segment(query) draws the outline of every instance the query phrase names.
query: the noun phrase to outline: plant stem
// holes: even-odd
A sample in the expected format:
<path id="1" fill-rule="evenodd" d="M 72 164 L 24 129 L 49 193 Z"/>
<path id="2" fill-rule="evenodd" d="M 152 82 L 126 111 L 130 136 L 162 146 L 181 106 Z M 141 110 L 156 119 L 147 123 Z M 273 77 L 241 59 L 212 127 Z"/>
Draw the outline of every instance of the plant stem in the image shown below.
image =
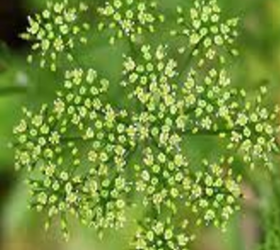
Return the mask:
<path id="1" fill-rule="evenodd" d="M 191 50 L 187 56 L 182 63 L 181 68 L 179 71 L 179 76 L 178 76 L 179 78 L 185 73 L 186 69 L 190 66 L 191 60 L 192 60 L 194 56 L 193 55 L 194 51 L 198 49 L 201 44 L 204 40 L 205 37 L 202 37 L 198 42 Z"/>
<path id="2" fill-rule="evenodd" d="M 11 86 L 7 87 L 0 87 L 0 96 L 6 96 L 13 95 L 22 94 L 26 93 L 27 89 L 27 87 L 23 86 Z"/>
<path id="3" fill-rule="evenodd" d="M 199 130 L 196 132 L 191 131 L 193 130 L 187 130 L 180 132 L 187 135 L 193 135 L 210 136 L 217 136 L 221 134 L 229 134 L 234 131 L 236 130 L 233 129 L 223 129 L 219 130 L 215 130 L 217 131 L 211 130 Z"/>

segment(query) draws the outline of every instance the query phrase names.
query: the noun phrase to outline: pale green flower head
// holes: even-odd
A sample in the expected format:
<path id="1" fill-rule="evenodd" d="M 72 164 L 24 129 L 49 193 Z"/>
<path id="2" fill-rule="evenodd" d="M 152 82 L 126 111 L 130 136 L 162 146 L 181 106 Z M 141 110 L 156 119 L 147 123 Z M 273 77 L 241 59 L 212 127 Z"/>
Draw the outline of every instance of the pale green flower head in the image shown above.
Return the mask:
<path id="1" fill-rule="evenodd" d="M 176 90 L 178 87 L 177 82 L 174 80 L 178 74 L 177 67 L 177 62 L 173 59 L 169 58 L 167 52 L 167 46 L 161 45 L 154 49 L 149 45 L 143 45 L 140 50 L 140 54 L 136 61 L 131 57 L 125 57 L 123 72 L 125 79 L 121 83 L 121 85 L 127 88 L 131 91 L 129 97 L 130 98 L 134 98 L 139 100 L 141 104 L 146 106 L 149 111 L 155 110 L 156 106 L 163 105 L 169 108 L 176 104 L 175 95 L 176 97 Z"/>
<path id="2" fill-rule="evenodd" d="M 230 166 L 232 159 L 226 161 L 223 157 L 220 162 L 211 164 L 206 160 L 202 162 L 206 169 L 206 172 L 198 172 L 190 179 L 185 179 L 184 185 L 185 195 L 190 197 L 185 205 L 191 208 L 192 212 L 198 215 L 196 219 L 196 224 L 199 225 L 202 223 L 207 226 L 210 224 L 225 230 L 228 221 L 235 212 L 240 209 L 239 205 L 239 201 L 241 197 L 241 191 L 240 186 L 241 176 L 234 177 L 231 169 L 225 169 Z"/>
<path id="3" fill-rule="evenodd" d="M 127 115 L 125 111 L 116 111 L 105 101 L 104 97 L 108 90 L 109 81 L 98 76 L 96 71 L 92 69 L 84 70 L 80 68 L 66 72 L 63 89 L 57 93 L 57 97 L 52 105 L 44 105 L 37 115 L 24 109 L 25 117 L 14 130 L 17 139 L 15 156 L 17 169 L 25 169 L 29 172 L 28 181 L 31 193 L 30 205 L 40 211 L 46 211 L 48 218 L 45 228 L 48 228 L 53 217 L 59 214 L 62 219 L 61 225 L 65 239 L 69 237 L 67 222 L 66 218 L 69 213 L 78 218 L 82 223 L 100 230 L 107 228 L 122 228 L 126 220 L 125 210 L 126 206 L 126 195 L 130 189 L 130 185 L 124 177 L 124 168 L 127 156 L 127 150 L 134 147 L 127 133 L 127 127 L 123 121 Z"/>
<path id="4" fill-rule="evenodd" d="M 45 68 L 45 67 L 49 68 L 53 71 L 56 71 L 60 62 L 66 59 L 69 61 L 74 61 L 73 49 L 82 44 L 86 44 L 87 40 L 86 33 L 89 29 L 90 25 L 81 18 L 82 14 L 87 11 L 88 7 L 82 1 L 79 6 L 71 6 L 67 0 L 64 0 L 60 2 L 47 2 L 47 8 L 40 13 L 33 16 L 28 17 L 29 26 L 26 32 L 21 35 L 22 38 L 31 42 L 32 44 L 32 50 L 38 54 L 28 56 L 28 62 L 32 62 L 34 58 L 32 57 L 38 58 L 40 67 Z"/>
<path id="5" fill-rule="evenodd" d="M 237 54 L 232 46 L 236 35 L 237 19 L 225 20 L 216 0 L 196 1 L 190 12 L 178 7 L 177 29 L 171 33 L 176 36 L 183 36 L 184 46 L 178 51 L 169 42 L 156 44 L 152 41 L 138 42 L 144 33 L 157 33 L 157 27 L 164 19 L 154 2 L 129 0 L 111 0 L 98 9 L 100 19 L 99 30 L 110 30 L 110 42 L 113 46 L 117 39 L 128 38 L 130 51 L 123 58 L 123 66 L 119 82 L 121 102 L 116 104 L 111 100 L 110 83 L 92 68 L 85 68 L 74 60 L 73 49 L 79 50 L 78 44 L 86 42 L 88 25 L 82 21 L 82 13 L 88 8 L 83 3 L 78 7 L 70 7 L 67 1 L 54 4 L 49 3 L 47 9 L 33 18 L 29 18 L 30 26 L 24 37 L 34 42 L 33 49 L 37 50 L 42 67 L 47 66 L 64 75 L 64 80 L 52 103 L 43 105 L 36 113 L 23 109 L 23 117 L 14 129 L 15 139 L 15 167 L 27 171 L 27 181 L 31 195 L 30 206 L 47 214 L 46 229 L 50 227 L 52 219 L 59 217 L 64 238 L 69 239 L 69 215 L 74 216 L 81 223 L 96 230 L 101 237 L 107 229 L 119 230 L 127 225 L 129 209 L 134 208 L 144 212 L 134 222 L 137 229 L 131 244 L 135 250 L 189 250 L 189 243 L 195 239 L 194 233 L 201 227 L 214 226 L 226 231 L 227 224 L 239 209 L 242 197 L 240 169 L 234 167 L 237 159 L 244 168 L 258 166 L 273 169 L 274 153 L 278 151 L 277 137 L 279 130 L 277 123 L 279 108 L 272 109 L 266 108 L 265 101 L 266 88 L 262 87 L 255 96 L 233 86 L 228 69 L 229 60 L 224 53 Z M 203 139 L 203 143 L 215 142 L 215 147 L 207 152 L 193 152 L 196 138 Z M 68 58 L 68 69 L 58 68 L 60 57 Z M 177 39 L 167 31 L 169 39 Z"/>
<path id="6" fill-rule="evenodd" d="M 236 27 L 238 24 L 238 18 L 225 19 L 222 14 L 223 14 L 216 0 L 205 1 L 203 0 L 196 0 L 193 7 L 188 11 L 181 7 L 177 7 L 178 18 L 177 20 L 178 28 L 170 32 L 174 36 L 187 37 L 186 43 L 189 44 L 183 46 L 178 50 L 183 54 L 188 48 L 192 49 L 192 53 L 193 57 L 197 57 L 200 65 L 204 64 L 206 60 L 213 60 L 217 58 L 224 62 L 224 58 L 225 54 L 237 55 L 238 53 L 234 47 L 234 43 L 238 34 Z"/>
<path id="7" fill-rule="evenodd" d="M 178 249 L 187 250 L 189 249 L 189 243 L 195 239 L 194 235 L 186 235 L 186 229 L 188 231 L 189 223 L 186 219 L 182 222 L 178 222 L 176 227 L 174 224 L 171 217 L 167 217 L 166 219 L 162 220 L 158 218 L 152 219 L 146 219 L 143 223 L 139 228 L 137 232 L 134 240 L 133 245 L 135 249 L 144 250 L 156 250 L 160 249 L 169 250 L 174 250 Z"/>
<path id="8" fill-rule="evenodd" d="M 243 160 L 253 168 L 259 165 L 263 165 L 271 169 L 273 168 L 273 155 L 279 152 L 279 146 L 277 140 L 277 135 L 279 132 L 279 128 L 277 120 L 279 115 L 279 108 L 276 106 L 273 110 L 269 110 L 263 103 L 266 93 L 266 87 L 262 87 L 257 97 L 255 102 L 249 101 L 244 98 L 248 95 L 244 90 L 240 95 L 244 96 L 243 102 L 239 104 L 240 111 L 236 115 L 234 121 L 234 130 L 231 132 L 230 141 L 227 147 L 231 150 L 239 150 L 243 156 Z"/>

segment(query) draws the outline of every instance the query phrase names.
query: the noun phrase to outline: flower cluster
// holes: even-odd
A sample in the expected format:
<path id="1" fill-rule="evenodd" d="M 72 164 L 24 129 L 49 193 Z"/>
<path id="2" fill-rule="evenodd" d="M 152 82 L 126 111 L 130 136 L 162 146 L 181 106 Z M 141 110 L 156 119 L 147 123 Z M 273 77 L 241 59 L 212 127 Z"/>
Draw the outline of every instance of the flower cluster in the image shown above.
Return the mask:
<path id="1" fill-rule="evenodd" d="M 141 107 L 140 113 L 134 115 L 134 119 L 139 125 L 141 131 L 145 131 L 145 136 L 142 136 L 143 139 L 151 140 L 168 151 L 178 151 L 182 137 L 177 133 L 183 130 L 185 123 L 185 116 L 183 111 L 184 107 L 184 102 L 179 94 L 177 63 L 174 59 L 169 59 L 167 51 L 167 46 L 159 45 L 155 50 L 149 45 L 144 45 L 141 49 L 141 53 L 135 61 L 130 56 L 125 59 L 123 72 L 124 76 L 121 85 L 129 90 L 128 98 L 139 102 L 134 106 Z"/>
<path id="2" fill-rule="evenodd" d="M 241 180 L 241 177 L 235 178 L 232 173 L 232 169 L 224 170 L 231 161 L 231 159 L 227 162 L 222 158 L 219 164 L 210 164 L 206 159 L 203 163 L 208 170 L 197 172 L 192 178 L 186 178 L 183 183 L 185 191 L 190 198 L 186 203 L 186 205 L 191 207 L 192 212 L 200 214 L 196 222 L 198 225 L 202 223 L 208 224 L 212 223 L 216 226 L 225 230 L 227 222 L 233 213 L 239 209 L 238 201 L 241 196 L 241 192 L 239 184 Z"/>
<path id="3" fill-rule="evenodd" d="M 156 103 L 165 105 L 168 107 L 175 103 L 174 96 L 174 92 L 178 87 L 175 82 L 173 83 L 171 82 L 176 75 L 178 74 L 176 70 L 177 65 L 176 61 L 167 57 L 166 47 L 162 45 L 158 46 L 154 54 L 150 45 L 144 45 L 141 49 L 141 59 L 138 58 L 136 62 L 133 58 L 129 57 L 125 59 L 123 73 L 126 79 L 121 83 L 123 87 L 130 86 L 131 92 L 130 98 L 137 98 L 142 104 L 146 106 L 149 111 L 153 110 Z"/>
<path id="4" fill-rule="evenodd" d="M 185 176 L 188 176 L 188 163 L 183 155 L 179 153 L 174 156 L 166 153 L 160 149 L 156 149 L 146 148 L 143 153 L 143 162 L 140 166 L 135 164 L 136 178 L 136 189 L 138 192 L 143 194 L 143 205 L 147 207 L 152 206 L 157 209 L 160 214 L 166 207 L 174 213 L 177 212 L 178 199 L 184 199 L 183 191 L 184 193 L 183 184 Z"/>
<path id="5" fill-rule="evenodd" d="M 255 102 L 246 101 L 245 98 L 239 103 L 240 111 L 236 116 L 234 122 L 234 128 L 231 133 L 228 148 L 234 150 L 238 149 L 242 152 L 244 161 L 253 168 L 255 167 L 256 163 L 261 164 L 269 168 L 273 168 L 273 162 L 272 157 L 274 153 L 278 152 L 278 144 L 276 140 L 279 130 L 279 126 L 275 126 L 272 124 L 277 124 L 277 119 L 279 112 L 279 108 L 276 106 L 272 113 L 262 103 L 265 95 L 267 91 L 266 87 L 262 87 L 260 93 L 257 97 Z M 246 98 L 246 92 L 242 91 L 243 94 Z"/>
<path id="6" fill-rule="evenodd" d="M 233 127 L 233 115 L 237 112 L 236 107 L 234 89 L 230 85 L 230 80 L 227 76 L 226 70 L 222 69 L 217 70 L 214 67 L 203 74 L 193 69 L 190 70 L 184 83 L 182 88 L 182 92 L 184 97 L 185 105 L 186 110 L 191 110 L 194 112 L 189 112 L 188 119 L 186 126 L 188 129 L 194 133 L 198 133 L 202 131 L 225 131 Z"/>
<path id="7" fill-rule="evenodd" d="M 175 226 L 169 216 L 168 218 L 163 221 L 155 219 L 154 220 L 150 219 L 146 219 L 137 232 L 135 238 L 133 245 L 135 245 L 135 249 L 142 250 L 147 250 L 145 249 L 154 250 L 158 249 L 175 250 L 180 249 L 184 250 L 188 250 L 189 242 L 194 240 L 194 235 L 186 236 L 185 231 L 187 228 L 189 222 L 185 219 L 182 224 L 182 222 L 177 222 L 178 226 Z"/>
<path id="8" fill-rule="evenodd" d="M 99 25 L 100 29 L 110 28 L 115 32 L 110 41 L 113 45 L 117 38 L 127 36 L 134 53 L 124 56 L 121 86 L 127 95 L 122 97 L 128 105 L 112 105 L 109 96 L 109 81 L 100 77 L 94 69 L 76 68 L 65 72 L 64 83 L 51 105 L 43 105 L 38 114 L 24 109 L 25 117 L 14 130 L 16 137 L 15 150 L 16 169 L 27 169 L 31 194 L 31 206 L 48 214 L 47 229 L 55 214 L 60 216 L 62 229 L 66 238 L 69 237 L 67 218 L 69 212 L 83 223 L 100 231 L 106 228 L 118 229 L 125 226 L 127 209 L 132 205 L 142 205 L 145 210 L 145 219 L 139 219 L 137 232 L 133 242 L 134 247 L 139 250 L 167 249 L 171 250 L 188 249 L 188 244 L 194 237 L 195 227 L 213 225 L 224 230 L 233 213 L 239 208 L 241 178 L 232 161 L 237 158 L 243 159 L 244 164 L 253 167 L 257 164 L 272 167 L 272 153 L 278 149 L 276 137 L 279 130 L 275 124 L 278 110 L 270 111 L 264 106 L 265 88 L 261 88 L 260 94 L 251 100 L 246 92 L 233 87 L 227 72 L 220 50 L 229 50 L 235 36 L 236 19 L 221 21 L 221 11 L 214 0 L 206 1 L 196 1 L 191 11 L 190 25 L 185 29 L 184 9 L 179 8 L 178 30 L 171 34 L 187 36 L 192 47 L 189 56 L 199 59 L 181 64 L 180 59 L 171 58 L 170 47 L 161 43 L 156 45 L 141 42 L 139 51 L 134 47 L 138 35 L 144 35 L 144 31 L 154 32 L 156 23 L 164 18 L 157 12 L 155 3 L 115 0 L 98 9 L 102 19 Z M 55 39 L 62 39 L 67 48 L 76 39 L 86 40 L 79 33 L 88 25 L 76 24 L 76 13 L 85 10 L 85 6 L 81 5 L 79 10 L 66 8 L 67 2 L 59 4 L 49 4 L 48 10 L 31 22 L 28 38 L 32 38 L 31 33 L 41 39 L 35 47 L 43 49 L 42 60 L 52 56 L 53 48 L 40 48 L 44 40 L 51 31 Z M 191 136 L 215 136 L 223 148 L 226 144 L 230 158 L 223 157 L 218 143 L 216 159 L 200 161 L 193 160 L 189 151 Z M 63 33 L 62 26 L 72 14 L 70 33 Z M 55 20 L 55 28 L 44 23 L 47 19 Z M 56 56 L 50 63 L 55 66 Z M 57 52 L 65 52 L 63 47 Z M 213 60 L 205 65 L 205 60 Z M 189 222 L 191 227 L 186 228 Z"/>
<path id="9" fill-rule="evenodd" d="M 278 150 L 276 139 L 280 127 L 272 125 L 277 123 L 276 119 L 280 109 L 276 106 L 274 111 L 269 111 L 263 104 L 264 97 L 267 91 L 266 87 L 262 87 L 254 102 L 249 101 L 248 94 L 243 90 L 238 90 L 231 86 L 226 70 L 221 68 L 218 72 L 216 69 L 211 69 L 204 75 L 193 69 L 191 69 L 182 89 L 186 109 L 194 112 L 188 112 L 186 120 L 185 127 L 191 132 L 195 134 L 217 134 L 222 139 L 226 140 L 228 149 L 242 152 L 244 161 L 252 167 L 258 162 L 268 167 L 272 167 L 272 154 Z"/>
<path id="10" fill-rule="evenodd" d="M 202 0 L 204 1 L 195 1 L 194 7 L 190 9 L 190 19 L 186 14 L 183 8 L 178 7 L 177 10 L 179 16 L 177 20 L 178 28 L 170 33 L 174 36 L 182 36 L 187 38 L 189 46 L 192 48 L 192 56 L 198 58 L 200 66 L 205 63 L 205 58 L 212 60 L 218 57 L 224 61 L 221 51 L 226 51 L 233 55 L 237 55 L 238 52 L 233 48 L 233 44 L 238 34 L 236 28 L 238 22 L 237 18 L 222 20 L 221 10 L 217 3 L 217 0 L 212 0 L 208 1 Z M 183 54 L 188 47 L 184 46 L 178 50 Z"/>
<path id="11" fill-rule="evenodd" d="M 101 21 L 98 26 L 99 30 L 102 30 L 106 28 L 113 30 L 113 34 L 110 38 L 110 44 L 114 44 L 116 40 L 121 38 L 126 37 L 132 42 L 136 42 L 137 36 L 141 35 L 146 32 L 150 32 L 151 33 L 155 32 L 155 26 L 158 21 L 164 22 L 164 16 L 160 14 L 159 15 L 156 9 L 157 7 L 157 3 L 153 1 L 149 2 L 145 1 L 125 0 L 124 1 L 118 0 L 114 0 L 111 2 L 106 2 L 104 7 L 101 7 L 98 9 L 99 15 L 105 18 Z"/>
<path id="12" fill-rule="evenodd" d="M 61 3 L 56 3 L 48 2 L 47 7 L 43 12 L 32 17 L 28 17 L 29 25 L 27 32 L 21 35 L 23 39 L 32 42 L 32 50 L 40 52 L 39 53 L 40 68 L 49 67 L 52 71 L 56 71 L 59 60 L 66 58 L 70 61 L 73 61 L 73 48 L 77 47 L 78 44 L 83 44 L 87 43 L 86 33 L 90 27 L 87 22 L 83 22 L 80 16 L 83 12 L 87 11 L 88 8 L 86 4 L 81 2 L 78 7 L 71 7 L 67 0 L 63 0 Z M 31 64 L 33 60 L 33 55 L 29 55 L 28 60 Z"/>
<path id="13" fill-rule="evenodd" d="M 84 223 L 99 229 L 112 227 L 116 228 L 122 227 L 125 220 L 124 210 L 126 193 L 130 190 L 130 185 L 124 177 L 124 168 L 129 151 L 135 146 L 129 139 L 125 123 L 126 112 L 122 111 L 116 112 L 108 105 L 103 104 L 102 97 L 107 91 L 109 82 L 105 79 L 99 78 L 93 68 L 86 71 L 79 69 L 66 72 L 63 92 L 58 92 L 57 97 L 52 106 L 44 105 L 38 115 L 24 109 L 25 117 L 13 131 L 17 135 L 16 164 L 17 169 L 26 168 L 30 173 L 29 183 L 31 187 L 32 197 L 31 204 L 39 210 L 46 210 L 50 218 L 59 213 L 64 218 L 68 210 Z M 63 222 L 63 230 L 65 227 L 65 222 Z M 68 235 L 66 229 L 64 236 Z M 88 167 L 83 168 L 84 164 Z"/>

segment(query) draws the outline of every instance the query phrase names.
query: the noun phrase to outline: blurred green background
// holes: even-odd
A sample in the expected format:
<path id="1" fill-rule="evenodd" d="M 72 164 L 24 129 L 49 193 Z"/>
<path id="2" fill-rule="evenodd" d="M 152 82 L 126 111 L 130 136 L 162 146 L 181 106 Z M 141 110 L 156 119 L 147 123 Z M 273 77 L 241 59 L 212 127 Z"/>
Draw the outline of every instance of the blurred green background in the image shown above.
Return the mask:
<path id="1" fill-rule="evenodd" d="M 8 146 L 12 139 L 12 128 L 20 118 L 22 106 L 36 107 L 40 103 L 50 101 L 59 85 L 60 75 L 43 71 L 39 68 L 27 65 L 25 58 L 29 50 L 29 46 L 18 38 L 18 34 L 24 31 L 27 24 L 26 16 L 42 9 L 45 4 L 46 0 L 0 0 L 0 7 L 0 249 L 11 250 L 53 249 L 108 250 L 126 249 L 129 235 L 133 229 L 128 226 L 124 231 L 116 233 L 109 233 L 103 241 L 98 240 L 95 233 L 82 227 L 74 222 L 71 242 L 67 243 L 62 242 L 60 235 L 55 228 L 48 233 L 43 232 L 43 217 L 27 209 L 28 195 L 26 188 L 23 182 L 24 176 L 19 173 L 15 173 L 13 167 L 13 150 Z M 280 0 L 219 0 L 221 5 L 228 16 L 239 16 L 241 20 L 240 29 L 240 36 L 237 42 L 240 53 L 240 57 L 234 60 L 231 69 L 234 84 L 253 92 L 263 84 L 267 85 L 269 91 L 268 106 L 277 103 L 280 98 Z M 213 229 L 206 229 L 201 232 L 199 239 L 193 247 L 194 250 L 258 250 L 258 245 L 265 237 L 265 232 L 267 211 L 271 211 L 270 192 L 266 182 L 259 181 L 263 174 L 255 172 L 244 182 L 243 190 L 245 197 L 242 211 L 232 221 L 226 233 L 220 233 Z M 126 51 L 126 45 L 121 43 L 115 48 L 110 48 L 105 37 L 93 37 L 89 50 L 79 57 L 89 65 L 94 64 L 96 69 L 105 73 L 109 79 L 116 82 L 116 78 L 121 70 L 121 54 Z M 175 18 L 173 9 L 179 4 L 185 5 L 187 0 L 161 0 L 161 5 L 169 18 Z M 203 144 L 203 140 L 194 145 L 192 150 L 198 154 L 202 151 L 211 151 L 208 145 Z M 102 0 L 89 1 L 92 6 L 102 3 Z M 117 95 L 113 92 L 112 98 L 118 103 Z M 109 68 L 107 58 L 111 58 Z M 132 212 L 131 217 L 135 216 Z"/>

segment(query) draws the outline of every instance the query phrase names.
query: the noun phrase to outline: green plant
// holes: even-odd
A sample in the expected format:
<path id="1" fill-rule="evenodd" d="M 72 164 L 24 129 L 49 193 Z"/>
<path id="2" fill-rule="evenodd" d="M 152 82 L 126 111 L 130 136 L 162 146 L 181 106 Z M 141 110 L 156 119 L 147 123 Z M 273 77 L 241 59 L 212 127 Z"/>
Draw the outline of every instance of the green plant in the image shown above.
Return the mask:
<path id="1" fill-rule="evenodd" d="M 153 45 L 152 38 L 168 19 L 160 12 L 160 4 L 129 0 L 123 1 L 113 0 L 98 8 L 99 18 L 96 25 L 98 31 L 109 36 L 109 43 L 115 46 L 119 40 L 126 42 L 130 51 L 124 57 L 122 76 L 120 82 L 122 99 L 116 106 L 110 99 L 110 82 L 91 67 L 84 67 L 71 50 L 82 51 L 95 24 L 85 21 L 89 16 L 82 14 L 92 10 L 83 3 L 75 8 L 67 1 L 48 5 L 42 14 L 29 19 L 30 25 L 23 37 L 34 42 L 33 48 L 39 57 L 41 66 L 49 65 L 52 70 L 64 75 L 64 81 L 52 104 L 44 104 L 38 113 L 24 109 L 24 117 L 14 131 L 16 136 L 15 155 L 17 170 L 28 170 L 28 182 L 31 193 L 31 207 L 48 214 L 47 229 L 52 219 L 59 215 L 65 239 L 69 237 L 67 215 L 72 214 L 84 224 L 102 232 L 107 228 L 119 229 L 125 226 L 127 209 L 137 205 L 143 207 L 143 217 L 137 221 L 138 229 L 132 244 L 137 249 L 188 249 L 190 241 L 194 240 L 196 228 L 202 225 L 213 225 L 225 231 L 227 222 L 235 211 L 239 210 L 241 174 L 234 168 L 235 160 L 241 158 L 246 166 L 253 168 L 260 165 L 269 169 L 273 168 L 273 153 L 279 149 L 275 138 L 279 128 L 276 122 L 278 107 L 271 111 L 263 105 L 263 100 L 267 90 L 263 86 L 257 96 L 249 97 L 245 90 L 233 87 L 228 73 L 231 57 L 238 54 L 233 42 L 237 36 L 238 19 L 225 19 L 215 0 L 196 1 L 190 11 L 181 7 L 177 8 L 177 19 L 172 30 L 168 30 L 163 42 Z M 189 138 L 212 135 L 222 145 L 214 159 L 202 159 L 196 160 L 188 158 Z"/>

